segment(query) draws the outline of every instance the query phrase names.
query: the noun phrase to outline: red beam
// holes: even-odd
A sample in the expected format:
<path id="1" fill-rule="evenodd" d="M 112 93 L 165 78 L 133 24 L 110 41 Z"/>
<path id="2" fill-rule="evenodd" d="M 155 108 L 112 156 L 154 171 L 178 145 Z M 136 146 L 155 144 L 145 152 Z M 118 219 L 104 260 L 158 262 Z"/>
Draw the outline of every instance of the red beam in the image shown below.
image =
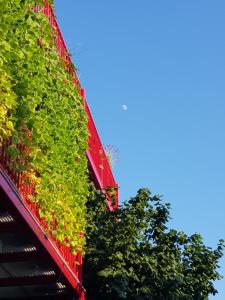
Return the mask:
<path id="1" fill-rule="evenodd" d="M 47 252 L 49 253 L 53 260 L 62 272 L 67 279 L 71 286 L 77 291 L 81 292 L 81 295 L 85 293 L 83 288 L 79 280 L 76 276 L 71 270 L 66 262 L 61 255 L 58 249 L 57 249 L 46 235 L 36 220 L 30 212 L 25 202 L 21 198 L 18 192 L 9 178 L 0 167 L 0 185 L 5 193 L 8 197 L 11 202 L 24 220 L 36 236 Z"/>
<path id="2" fill-rule="evenodd" d="M 71 76 L 71 78 L 76 86 L 80 89 L 80 92 L 85 104 L 85 108 L 88 118 L 88 125 L 89 133 L 88 146 L 87 157 L 92 170 L 94 173 L 96 180 L 98 184 L 101 189 L 110 186 L 117 188 L 119 188 L 115 181 L 111 168 L 108 161 L 98 133 L 93 119 L 90 110 L 86 101 L 84 89 L 82 89 L 78 77 L 74 68 L 71 69 L 67 67 L 73 65 L 72 61 L 64 40 L 56 19 L 54 12 L 51 6 L 45 0 L 45 6 L 43 12 L 48 18 L 51 26 L 56 36 L 55 43 L 56 41 L 56 47 L 60 56 L 65 63 L 67 69 Z M 111 211 L 117 207 L 118 207 L 118 192 L 116 195 L 116 204 L 112 205 L 110 199 L 108 202 L 108 206 Z"/>

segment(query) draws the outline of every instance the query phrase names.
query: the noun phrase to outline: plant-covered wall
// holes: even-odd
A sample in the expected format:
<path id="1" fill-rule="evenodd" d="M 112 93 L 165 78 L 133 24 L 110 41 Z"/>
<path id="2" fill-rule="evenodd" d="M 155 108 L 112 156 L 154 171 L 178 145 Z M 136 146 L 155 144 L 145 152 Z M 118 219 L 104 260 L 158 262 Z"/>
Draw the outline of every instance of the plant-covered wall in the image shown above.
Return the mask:
<path id="1" fill-rule="evenodd" d="M 0 0 L 0 71 L 0 142 L 8 138 L 12 141 L 7 151 L 11 158 L 13 168 L 18 172 L 22 172 L 27 177 L 27 184 L 35 182 L 35 194 L 29 198 L 39 206 L 39 215 L 47 221 L 51 232 L 57 240 L 71 246 L 75 252 L 82 250 L 84 241 L 83 233 L 85 229 L 85 204 L 87 196 L 87 164 L 85 152 L 87 147 L 87 119 L 79 89 L 74 86 L 62 60 L 60 59 L 55 46 L 53 33 L 43 12 L 34 12 L 35 4 L 43 5 L 42 1 L 24 0 Z M 26 147 L 27 151 L 19 150 L 18 144 Z"/>

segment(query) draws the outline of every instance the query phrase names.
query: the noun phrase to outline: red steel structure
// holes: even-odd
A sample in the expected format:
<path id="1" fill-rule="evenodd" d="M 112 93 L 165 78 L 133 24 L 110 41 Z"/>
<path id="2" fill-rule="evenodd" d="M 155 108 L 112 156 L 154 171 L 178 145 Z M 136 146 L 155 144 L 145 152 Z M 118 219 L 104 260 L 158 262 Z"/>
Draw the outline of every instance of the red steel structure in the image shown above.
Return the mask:
<path id="1" fill-rule="evenodd" d="M 53 266 L 54 271 L 49 271 L 45 274 L 57 274 L 61 272 L 60 277 L 65 284 L 55 280 L 54 282 L 57 286 L 65 286 L 67 289 L 62 299 L 67 299 L 65 295 L 69 294 L 68 299 L 78 299 L 85 300 L 85 292 L 82 286 L 82 259 L 81 254 L 73 255 L 70 248 L 63 245 L 56 241 L 53 236 L 48 237 L 44 234 L 47 224 L 39 217 L 37 204 L 32 203 L 29 199 L 29 195 L 33 194 L 35 190 L 35 186 L 31 184 L 27 185 L 25 176 L 19 173 L 15 173 L 8 167 L 10 159 L 5 150 L 11 141 L 4 141 L 0 148 L 0 219 L 0 232 L 1 226 L 7 219 L 4 214 L 10 215 L 12 219 L 17 221 L 21 219 L 21 223 L 24 223 L 24 228 L 29 231 L 37 245 L 37 248 L 44 253 L 43 256 L 49 256 Z M 85 92 L 80 83 L 73 64 L 60 30 L 53 10 L 46 0 L 44 7 L 35 6 L 35 10 L 41 10 L 47 17 L 55 36 L 56 47 L 61 59 L 65 62 L 65 66 L 75 86 L 79 88 L 84 104 L 88 119 L 88 126 L 89 134 L 87 156 L 91 178 L 94 182 L 97 188 L 115 187 L 116 192 L 117 190 L 117 185 L 113 176 L 111 169 L 86 100 Z M 107 204 L 109 210 L 115 209 L 118 205 L 118 191 L 116 194 L 116 203 L 112 203 L 110 197 L 108 197 Z M 9 280 L 1 280 L 1 269 L 0 272 L 0 286 L 7 287 L 11 284 Z M 30 275 L 23 279 L 24 284 L 27 282 L 32 282 Z M 1 201 L 3 204 L 3 213 L 4 217 L 1 224 Z M 22 151 L 28 151 L 22 144 L 17 147 Z M 14 280 L 17 284 L 22 282 L 17 276 Z M 57 289 L 57 293 L 62 292 L 63 288 Z M 0 263 L 1 261 L 1 249 L 0 251 Z M 8 202 L 4 204 L 6 198 Z M 9 208 L 7 203 L 11 203 Z M 71 298 L 70 295 L 76 295 Z M 4 257 L 9 255 L 3 254 Z M 54 299 L 57 299 L 55 294 Z"/>
<path id="2" fill-rule="evenodd" d="M 42 10 L 44 14 L 48 17 L 49 22 L 56 37 L 55 41 L 57 50 L 61 58 L 65 63 L 67 69 L 71 76 L 71 80 L 73 81 L 75 86 L 76 86 L 80 89 L 80 93 L 84 101 L 85 108 L 88 118 L 88 123 L 89 135 L 87 156 L 89 163 L 90 170 L 92 174 L 93 179 L 97 186 L 102 189 L 109 186 L 115 187 L 117 191 L 117 185 L 114 178 L 107 158 L 99 136 L 86 99 L 85 94 L 85 90 L 82 88 L 75 70 L 75 68 L 69 68 L 73 64 L 60 30 L 57 22 L 52 8 L 46 0 L 45 2 L 45 6 Z M 118 202 L 116 200 L 116 204 L 112 206 L 109 199 L 108 204 L 108 208 L 111 210 L 118 206 Z M 36 7 L 37 11 L 40 7 Z M 116 197 L 118 200 L 118 195 Z"/>

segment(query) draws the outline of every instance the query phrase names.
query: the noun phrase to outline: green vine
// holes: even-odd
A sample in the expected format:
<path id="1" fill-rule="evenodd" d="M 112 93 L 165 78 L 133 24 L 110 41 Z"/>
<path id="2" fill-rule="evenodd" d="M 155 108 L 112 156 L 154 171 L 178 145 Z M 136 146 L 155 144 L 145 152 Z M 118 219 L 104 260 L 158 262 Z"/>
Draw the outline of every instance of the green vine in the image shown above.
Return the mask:
<path id="1" fill-rule="evenodd" d="M 85 221 L 85 207 L 88 191 L 87 184 L 88 180 L 87 167 L 87 162 L 85 154 L 87 146 L 87 119 L 79 89 L 74 86 L 63 62 L 59 57 L 54 42 L 54 36 L 47 19 L 42 12 L 34 12 L 33 8 L 37 1 L 40 5 L 43 1 L 6 0 L 0 0 L 0 45 L 1 49 L 0 58 L 1 79 L 0 88 L 0 141 L 11 137 L 12 143 L 7 151 L 11 155 L 12 165 L 15 170 L 26 174 L 29 182 L 34 181 L 36 186 L 36 194 L 30 198 L 38 205 L 40 217 L 45 219 L 49 226 L 49 230 L 57 240 L 73 248 L 73 252 L 82 251 L 84 243 Z M 30 151 L 19 151 L 17 145 L 23 144 Z"/>

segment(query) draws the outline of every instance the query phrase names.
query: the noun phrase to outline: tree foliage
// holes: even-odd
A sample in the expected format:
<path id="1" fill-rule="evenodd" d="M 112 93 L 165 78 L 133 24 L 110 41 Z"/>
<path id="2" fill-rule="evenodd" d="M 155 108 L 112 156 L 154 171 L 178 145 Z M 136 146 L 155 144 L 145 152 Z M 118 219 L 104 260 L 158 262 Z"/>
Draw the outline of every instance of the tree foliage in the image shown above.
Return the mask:
<path id="1" fill-rule="evenodd" d="M 148 189 L 140 189 L 135 197 L 126 202 L 114 212 L 107 211 L 105 207 L 105 195 L 92 187 L 87 205 L 88 213 L 87 243 L 84 270 L 84 283 L 87 289 L 88 299 L 122 299 L 149 300 L 154 299 L 173 300 L 177 299 L 188 300 L 199 300 L 208 299 L 208 295 L 217 293 L 213 282 L 221 277 L 217 271 L 218 261 L 222 257 L 223 243 L 222 239 L 215 250 L 205 246 L 199 234 L 188 235 L 182 232 L 167 228 L 167 223 L 170 217 L 170 204 L 164 204 L 158 195 L 152 196 Z"/>

